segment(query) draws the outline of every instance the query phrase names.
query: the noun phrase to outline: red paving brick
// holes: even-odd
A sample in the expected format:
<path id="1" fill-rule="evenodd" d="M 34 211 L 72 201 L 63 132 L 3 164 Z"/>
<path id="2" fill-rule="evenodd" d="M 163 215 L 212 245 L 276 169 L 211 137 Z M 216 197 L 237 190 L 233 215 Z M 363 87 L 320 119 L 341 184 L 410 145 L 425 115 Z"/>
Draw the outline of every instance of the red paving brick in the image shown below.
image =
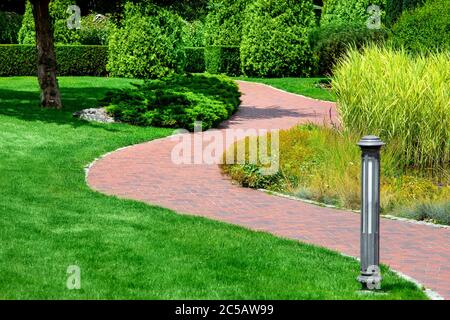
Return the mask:
<path id="1" fill-rule="evenodd" d="M 97 161 L 90 169 L 87 180 L 92 188 L 106 194 L 143 201 L 150 204 L 159 205 L 183 213 L 201 216 L 271 233 L 276 235 L 326 247 L 355 257 L 359 255 L 359 232 L 360 222 L 359 215 L 351 212 L 320 207 L 289 199 L 272 196 L 256 190 L 242 188 L 231 183 L 229 178 L 222 175 L 218 165 L 174 164 L 171 160 L 171 151 L 178 142 L 169 137 L 119 150 L 108 155 Z M 381 262 L 416 279 L 445 298 L 450 300 L 450 230 L 400 221 L 381 219 Z M 337 122 L 334 103 L 319 101 L 284 92 L 259 84 L 240 82 L 243 103 L 239 111 L 228 121 L 222 124 L 220 131 L 235 129 L 280 129 L 289 128 L 299 123 L 311 122 L 322 123 Z"/>

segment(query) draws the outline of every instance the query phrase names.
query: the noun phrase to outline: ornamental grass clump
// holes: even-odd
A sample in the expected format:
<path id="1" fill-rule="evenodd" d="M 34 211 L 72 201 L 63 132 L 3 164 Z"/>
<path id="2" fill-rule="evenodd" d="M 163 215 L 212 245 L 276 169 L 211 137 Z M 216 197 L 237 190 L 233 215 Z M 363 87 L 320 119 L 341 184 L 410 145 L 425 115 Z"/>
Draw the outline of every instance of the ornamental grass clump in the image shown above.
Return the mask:
<path id="1" fill-rule="evenodd" d="M 404 169 L 417 169 L 430 175 L 448 176 L 450 120 L 450 56 L 449 52 L 433 53 L 426 56 L 412 56 L 402 50 L 396 51 L 392 49 L 372 46 L 366 48 L 362 53 L 356 50 L 350 50 L 347 55 L 337 66 L 334 72 L 333 87 L 336 93 L 339 112 L 343 129 L 359 135 L 373 134 L 378 135 L 385 141 L 395 147 L 396 158 L 400 167 Z"/>

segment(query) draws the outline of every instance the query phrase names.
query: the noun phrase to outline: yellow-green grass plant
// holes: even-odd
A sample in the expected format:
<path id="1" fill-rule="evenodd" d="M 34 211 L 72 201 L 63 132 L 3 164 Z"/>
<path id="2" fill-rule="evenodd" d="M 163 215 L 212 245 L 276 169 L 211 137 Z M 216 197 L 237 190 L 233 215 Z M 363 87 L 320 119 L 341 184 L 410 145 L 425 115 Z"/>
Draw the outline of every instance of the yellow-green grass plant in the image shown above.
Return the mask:
<path id="1" fill-rule="evenodd" d="M 349 51 L 344 59 L 339 62 L 335 70 L 332 85 L 335 91 L 340 118 L 343 129 L 359 135 L 373 134 L 379 136 L 387 143 L 396 147 L 397 160 L 401 168 L 417 168 L 428 175 L 448 177 L 450 119 L 450 53 L 446 52 L 428 54 L 427 56 L 412 56 L 402 50 L 369 46 L 362 53 L 354 49 Z"/>

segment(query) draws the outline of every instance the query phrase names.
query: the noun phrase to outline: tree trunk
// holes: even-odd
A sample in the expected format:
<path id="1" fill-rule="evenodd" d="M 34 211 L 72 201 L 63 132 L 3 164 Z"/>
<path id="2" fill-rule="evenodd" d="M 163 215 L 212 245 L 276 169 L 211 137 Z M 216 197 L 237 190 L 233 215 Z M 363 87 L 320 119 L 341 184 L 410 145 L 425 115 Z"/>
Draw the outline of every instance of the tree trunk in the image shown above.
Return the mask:
<path id="1" fill-rule="evenodd" d="M 41 90 L 41 105 L 46 108 L 54 108 L 58 109 L 62 108 L 59 88 L 56 73 L 56 58 L 53 40 L 53 31 L 51 19 L 49 12 L 49 4 L 50 0 L 30 0 L 32 5 L 36 34 L 36 43 L 38 54 L 38 65 L 37 72 L 39 83 Z"/>

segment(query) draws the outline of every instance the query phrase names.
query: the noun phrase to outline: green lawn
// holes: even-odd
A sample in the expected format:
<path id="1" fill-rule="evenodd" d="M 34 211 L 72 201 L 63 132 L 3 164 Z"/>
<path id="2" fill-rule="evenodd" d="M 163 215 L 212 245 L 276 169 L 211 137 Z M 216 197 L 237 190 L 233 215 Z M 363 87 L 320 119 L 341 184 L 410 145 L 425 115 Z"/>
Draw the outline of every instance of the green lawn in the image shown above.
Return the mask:
<path id="1" fill-rule="evenodd" d="M 257 82 L 269 85 L 279 89 L 317 99 L 328 101 L 336 101 L 335 97 L 333 93 L 318 86 L 319 81 L 323 81 L 327 78 L 257 78 L 237 77 L 236 80 L 241 80 L 248 81 Z"/>
<path id="2" fill-rule="evenodd" d="M 421 299 L 425 297 L 422 291 L 385 269 L 383 286 L 386 294 L 369 295 L 359 293 L 356 279 L 359 267 L 356 261 L 327 250 L 201 218 L 179 215 L 169 210 L 103 195 L 92 191 L 86 186 L 83 167 L 100 155 L 120 147 L 169 135 L 172 130 L 134 127 L 125 124 L 105 125 L 87 123 L 72 118 L 71 113 L 76 110 L 97 105 L 96 101 L 108 90 L 128 86 L 130 81 L 118 79 L 84 78 L 60 78 L 65 111 L 43 110 L 37 107 L 39 95 L 35 78 L 0 78 L 0 285 L 0 298 L 110 299 L 188 299 Z M 81 269 L 81 290 L 66 290 L 67 270 L 68 265 L 79 265 Z"/>

